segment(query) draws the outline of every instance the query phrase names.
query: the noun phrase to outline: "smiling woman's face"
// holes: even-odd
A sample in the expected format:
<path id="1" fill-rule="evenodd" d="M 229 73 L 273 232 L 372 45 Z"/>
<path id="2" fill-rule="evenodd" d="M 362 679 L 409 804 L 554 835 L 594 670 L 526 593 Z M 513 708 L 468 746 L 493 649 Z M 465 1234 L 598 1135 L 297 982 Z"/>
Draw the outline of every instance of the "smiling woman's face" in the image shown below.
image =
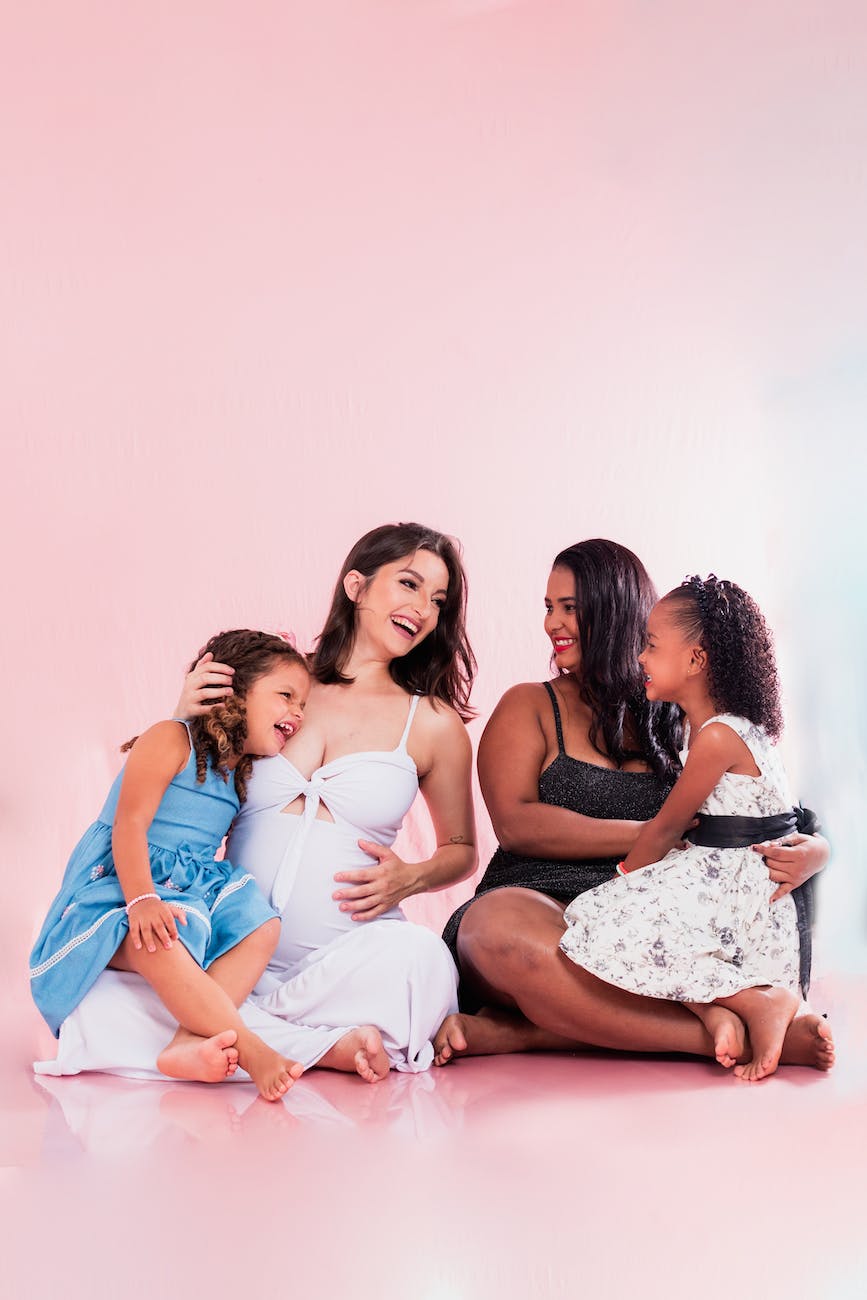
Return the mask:
<path id="1" fill-rule="evenodd" d="M 545 631 L 551 641 L 557 666 L 560 671 L 575 673 L 580 668 L 581 658 L 580 637 L 577 615 L 575 578 L 567 568 L 555 567 L 551 573 L 546 590 L 545 601 L 546 613 L 544 623 Z"/>
<path id="2" fill-rule="evenodd" d="M 425 639 L 435 628 L 448 591 L 448 569 L 440 557 L 427 550 L 418 550 L 394 562 L 382 565 L 368 581 L 358 571 L 351 571 L 344 580 L 345 590 L 356 606 L 356 645 L 365 643 L 386 653 L 390 658 L 402 657 Z"/>

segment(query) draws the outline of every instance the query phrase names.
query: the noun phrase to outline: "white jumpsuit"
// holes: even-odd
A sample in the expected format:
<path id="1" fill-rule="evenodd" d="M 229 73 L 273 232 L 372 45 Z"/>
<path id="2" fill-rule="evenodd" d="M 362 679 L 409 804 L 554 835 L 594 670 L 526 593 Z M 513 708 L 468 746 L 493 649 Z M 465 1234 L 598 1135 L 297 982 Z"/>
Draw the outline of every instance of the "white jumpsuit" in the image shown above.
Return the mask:
<path id="1" fill-rule="evenodd" d="M 433 1055 L 431 1037 L 447 1014 L 457 1010 L 457 975 L 452 958 L 439 936 L 407 920 L 398 906 L 372 922 L 354 922 L 332 897 L 335 872 L 370 865 L 371 858 L 357 846 L 360 838 L 391 846 L 418 789 L 417 771 L 405 746 L 420 697 L 412 697 L 402 738 L 394 750 L 359 752 L 327 762 L 307 779 L 282 755 L 255 762 L 246 801 L 232 829 L 226 856 L 249 871 L 283 918 L 279 944 L 255 992 L 240 1010 L 246 1024 L 277 1050 L 307 1067 L 315 1064 L 348 1030 L 367 1023 L 378 1027 L 392 1067 L 409 1073 L 429 1068 Z M 174 1031 L 174 1023 L 155 994 L 138 976 L 107 970 L 62 1026 L 56 1061 L 36 1063 L 37 1074 L 67 1074 L 94 1069 L 131 1076 L 161 1078 L 154 1061 Z M 303 815 L 283 811 L 301 796 Z M 316 816 L 320 808 L 327 809 L 328 821 Z"/>

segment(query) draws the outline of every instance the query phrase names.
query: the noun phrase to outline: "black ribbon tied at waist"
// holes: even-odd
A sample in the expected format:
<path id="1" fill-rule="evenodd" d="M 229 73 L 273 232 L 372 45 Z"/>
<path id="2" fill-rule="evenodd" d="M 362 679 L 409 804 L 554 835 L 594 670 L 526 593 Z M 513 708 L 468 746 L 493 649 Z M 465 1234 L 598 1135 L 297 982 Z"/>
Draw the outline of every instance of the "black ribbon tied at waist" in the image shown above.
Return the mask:
<path id="1" fill-rule="evenodd" d="M 698 814 L 699 825 L 687 832 L 685 839 L 696 845 L 715 848 L 742 848 L 767 840 L 779 839 L 797 830 L 797 816 L 793 809 L 791 812 L 765 817 L 712 815 Z"/>

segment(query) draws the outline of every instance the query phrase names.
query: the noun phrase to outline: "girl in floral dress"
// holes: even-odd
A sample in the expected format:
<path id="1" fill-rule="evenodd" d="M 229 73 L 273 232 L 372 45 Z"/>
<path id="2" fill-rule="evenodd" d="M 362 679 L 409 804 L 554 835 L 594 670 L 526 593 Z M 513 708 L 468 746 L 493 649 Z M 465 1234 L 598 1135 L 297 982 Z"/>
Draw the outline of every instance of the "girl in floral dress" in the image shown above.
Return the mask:
<path id="1" fill-rule="evenodd" d="M 123 748 L 132 750 L 98 818 L 79 841 L 31 955 L 31 988 L 37 1005 L 55 1034 L 106 966 L 138 974 L 151 984 L 180 1027 L 157 1061 L 159 1071 L 172 1076 L 216 1082 L 242 1065 L 267 1100 L 278 1100 L 303 1068 L 270 1048 L 242 1022 L 237 1010 L 261 975 L 279 939 L 280 921 L 249 873 L 215 857 L 245 795 L 254 756 L 276 755 L 301 725 L 311 678 L 302 655 L 280 637 L 242 629 L 215 636 L 204 650 L 235 665 L 234 698 L 204 719 L 161 721 Z"/>
<path id="2" fill-rule="evenodd" d="M 658 602 L 649 617 L 645 649 L 640 657 L 648 699 L 675 702 L 685 712 L 684 770 L 657 816 L 646 824 L 613 880 L 576 898 L 564 912 L 568 927 L 559 945 L 566 956 L 602 980 L 637 994 L 682 1002 L 702 1020 L 714 1040 L 717 1060 L 746 1080 L 759 1080 L 777 1069 L 784 1036 L 799 1004 L 795 905 L 786 886 L 775 886 L 753 844 L 790 834 L 797 827 L 785 773 L 774 743 L 783 728 L 771 635 L 754 600 L 740 588 L 713 575 L 704 580 L 694 575 Z M 698 811 L 698 825 L 688 832 L 689 847 L 675 848 Z M 752 1059 L 736 1064 L 745 1054 L 747 1028 Z"/>

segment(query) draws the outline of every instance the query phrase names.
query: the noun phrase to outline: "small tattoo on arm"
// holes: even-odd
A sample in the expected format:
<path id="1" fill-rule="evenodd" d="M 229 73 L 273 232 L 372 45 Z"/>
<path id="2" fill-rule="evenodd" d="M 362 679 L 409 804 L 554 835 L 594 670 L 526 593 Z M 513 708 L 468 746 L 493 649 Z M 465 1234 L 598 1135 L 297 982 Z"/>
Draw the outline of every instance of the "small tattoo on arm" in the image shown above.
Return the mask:
<path id="1" fill-rule="evenodd" d="M 462 835 L 453 835 L 449 837 L 449 843 L 454 844 L 459 844 L 464 842 L 465 837 Z"/>

